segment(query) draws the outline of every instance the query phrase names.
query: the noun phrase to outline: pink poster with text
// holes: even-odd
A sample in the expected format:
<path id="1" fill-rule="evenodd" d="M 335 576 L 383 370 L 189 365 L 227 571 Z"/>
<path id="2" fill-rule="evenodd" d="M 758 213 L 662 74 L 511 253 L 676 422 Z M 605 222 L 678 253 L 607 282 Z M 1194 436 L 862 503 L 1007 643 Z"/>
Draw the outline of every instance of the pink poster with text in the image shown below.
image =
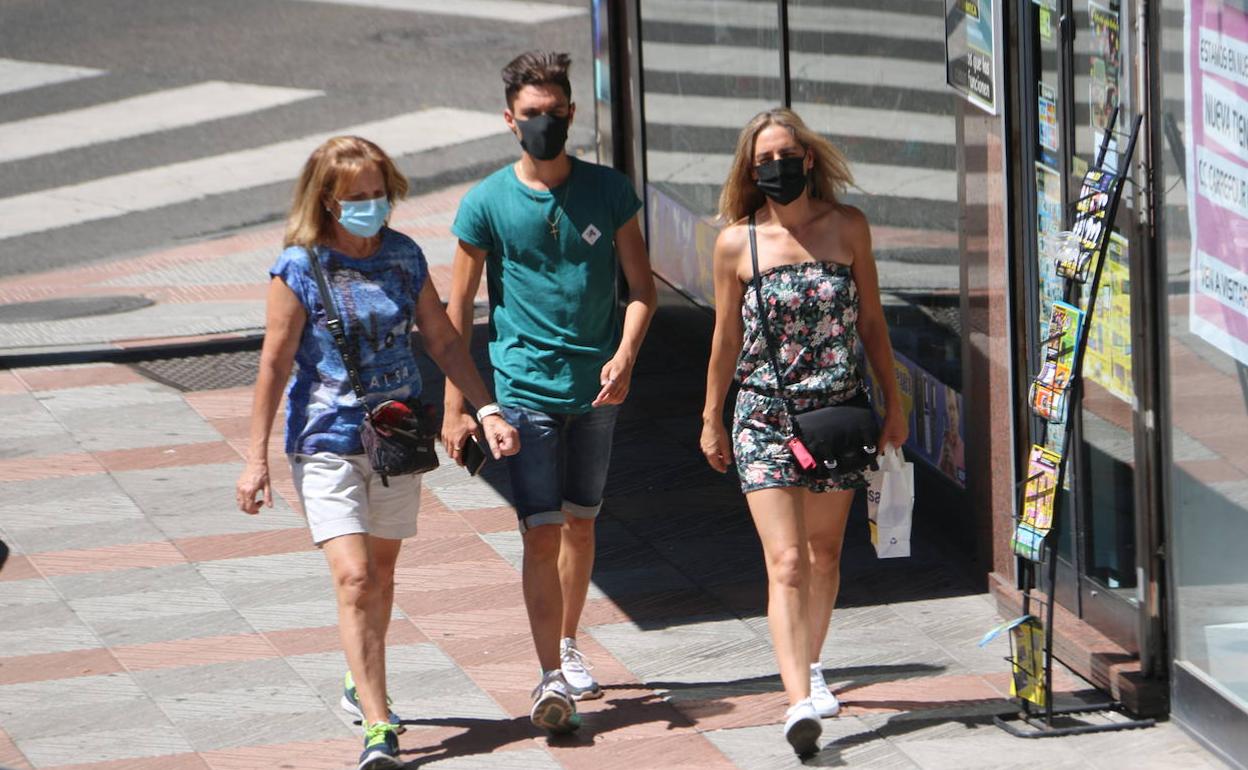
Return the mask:
<path id="1" fill-rule="evenodd" d="M 1191 0 L 1185 20 L 1185 87 L 1187 99 L 1186 132 L 1188 205 L 1192 239 L 1190 325 L 1192 332 L 1239 361 L 1248 364 L 1248 15 L 1242 2 L 1222 0 Z"/>

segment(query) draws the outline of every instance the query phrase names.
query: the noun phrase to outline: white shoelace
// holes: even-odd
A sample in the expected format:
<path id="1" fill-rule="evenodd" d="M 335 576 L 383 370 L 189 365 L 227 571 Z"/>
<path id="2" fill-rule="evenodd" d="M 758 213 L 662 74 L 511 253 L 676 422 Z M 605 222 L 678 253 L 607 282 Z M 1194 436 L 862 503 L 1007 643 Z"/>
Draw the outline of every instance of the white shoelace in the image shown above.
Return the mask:
<path id="1" fill-rule="evenodd" d="M 561 652 L 561 662 L 574 671 L 586 672 L 593 669 L 593 665 L 589 661 L 587 657 L 576 647 L 572 645 L 567 645 Z"/>
<path id="2" fill-rule="evenodd" d="M 812 673 L 811 678 L 811 694 L 812 698 L 819 697 L 835 698 L 821 673 L 818 674 Z"/>

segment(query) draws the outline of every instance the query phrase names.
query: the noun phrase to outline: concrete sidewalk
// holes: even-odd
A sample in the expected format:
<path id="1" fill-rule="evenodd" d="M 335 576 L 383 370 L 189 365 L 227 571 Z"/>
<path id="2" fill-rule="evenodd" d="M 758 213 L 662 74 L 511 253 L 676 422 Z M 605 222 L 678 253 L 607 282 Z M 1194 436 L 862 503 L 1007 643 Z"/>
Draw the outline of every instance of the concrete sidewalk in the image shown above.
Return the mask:
<path id="1" fill-rule="evenodd" d="M 261 227 L 224 237 L 125 258 L 54 271 L 0 279 L 0 361 L 28 359 L 43 363 L 70 356 L 105 356 L 116 351 L 257 340 L 263 336 L 267 272 L 280 251 L 283 225 Z M 411 198 L 397 206 L 391 225 L 416 239 L 425 251 L 436 285 L 449 288 L 454 242 L 449 231 L 460 198 L 470 185 L 462 184 Z"/>
<path id="2" fill-rule="evenodd" d="M 0 583 L 0 767 L 69 770 L 232 770 L 353 767 L 361 732 L 337 706 L 344 664 L 336 632 L 334 599 L 323 558 L 309 543 L 283 457 L 273 456 L 278 505 L 252 519 L 234 509 L 232 492 L 246 438 L 250 389 L 182 390 L 144 378 L 137 368 L 108 364 L 0 372 L 1 533 L 16 549 Z M 620 423 L 599 538 L 599 559 L 580 638 L 607 697 L 584 705 L 585 725 L 575 736 L 552 740 L 528 725 L 529 692 L 537 675 L 519 585 L 520 544 L 502 467 L 492 464 L 478 480 L 447 464 L 426 476 L 420 535 L 402 551 L 388 669 L 396 710 L 410 722 L 401 744 L 413 766 L 437 768 L 785 768 L 799 765 L 779 733 L 785 705 L 768 639 L 761 553 L 741 496 L 731 481 L 708 470 L 695 450 L 706 318 L 673 306 L 660 311 Z M 824 749 L 809 765 L 893 768 L 1214 768 L 1219 764 L 1170 723 L 1145 731 L 1034 741 L 1015 740 L 991 725 L 991 714 L 1010 710 L 1004 640 L 980 650 L 974 642 L 999 620 L 988 597 L 949 565 L 954 556 L 920 539 L 910 560 L 876 561 L 856 515 L 846 548 L 842 597 L 823 656 L 831 683 L 846 704 L 842 717 L 825 721 Z M 1062 673 L 1060 688 L 1079 691 L 1084 684 Z"/>

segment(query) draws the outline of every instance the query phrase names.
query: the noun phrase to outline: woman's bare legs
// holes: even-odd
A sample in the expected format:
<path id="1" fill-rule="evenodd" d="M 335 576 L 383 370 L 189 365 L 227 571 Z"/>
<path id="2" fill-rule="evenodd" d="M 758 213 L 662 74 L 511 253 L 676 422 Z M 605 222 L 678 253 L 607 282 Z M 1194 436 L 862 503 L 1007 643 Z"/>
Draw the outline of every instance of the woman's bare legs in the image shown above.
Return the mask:
<path id="1" fill-rule="evenodd" d="M 378 538 L 363 534 L 350 534 L 330 539 L 322 545 L 334 582 L 338 603 L 339 630 L 346 658 L 356 687 L 365 724 L 388 721 L 389 711 L 386 700 L 385 640 L 393 604 L 395 567 L 402 541 Z"/>
<path id="2" fill-rule="evenodd" d="M 849 511 L 854 497 L 853 490 L 841 490 L 818 493 L 803 489 L 803 517 L 811 572 L 808 605 L 809 662 L 819 661 L 839 591 L 841 554 Z"/>
<path id="3" fill-rule="evenodd" d="M 810 567 L 802 508 L 805 494 L 801 488 L 772 488 L 747 493 L 746 498 L 763 546 L 768 576 L 768 620 L 782 681 L 791 706 L 810 696 L 809 657 L 810 641 L 808 628 Z"/>

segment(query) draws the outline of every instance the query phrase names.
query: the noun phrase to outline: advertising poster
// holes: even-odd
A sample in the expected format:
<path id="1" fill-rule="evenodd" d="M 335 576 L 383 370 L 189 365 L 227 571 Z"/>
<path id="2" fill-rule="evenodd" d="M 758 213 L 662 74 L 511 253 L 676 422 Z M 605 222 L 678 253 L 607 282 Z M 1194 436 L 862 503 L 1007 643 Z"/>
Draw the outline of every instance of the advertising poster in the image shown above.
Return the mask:
<path id="1" fill-rule="evenodd" d="M 1089 327 L 1083 369 L 1084 378 L 1101 386 L 1114 396 L 1129 404 L 1134 402 L 1132 371 L 1129 250 L 1128 241 L 1118 233 L 1113 233 L 1109 243 L 1094 311 Z"/>
<path id="2" fill-rule="evenodd" d="M 1040 304 L 1040 331 L 1043 336 L 1052 308 L 1052 303 L 1063 298 L 1064 282 L 1057 272 L 1057 250 L 1058 236 L 1062 226 L 1062 201 L 1061 176 L 1054 168 L 1036 163 L 1037 244 Z"/>
<path id="3" fill-rule="evenodd" d="M 708 307 L 713 306 L 714 296 L 712 261 L 713 248 L 719 231 L 708 219 L 699 217 L 652 185 L 647 185 L 648 247 L 653 266 L 656 272 L 694 300 Z"/>
<path id="4" fill-rule="evenodd" d="M 1040 161 L 1050 167 L 1058 166 L 1059 134 L 1056 94 L 1054 88 L 1041 81 L 1037 83 L 1038 93 L 1038 137 Z"/>
<path id="5" fill-rule="evenodd" d="M 1089 92 L 1090 119 L 1094 133 L 1105 131 L 1113 110 L 1119 103 L 1120 39 L 1119 12 L 1094 3 L 1089 3 L 1089 19 L 1092 35 L 1093 46 L 1090 59 L 1091 65 Z"/>
<path id="6" fill-rule="evenodd" d="M 971 102 L 992 114 L 996 115 L 996 72 L 994 28 L 994 0 L 945 0 L 946 40 L 946 71 L 947 83 Z"/>
<path id="7" fill-rule="evenodd" d="M 962 396 L 900 353 L 894 352 L 895 364 L 903 405 L 908 414 L 909 434 L 905 447 L 912 454 L 938 470 L 961 487 L 965 487 L 966 482 Z M 873 404 L 878 414 L 883 417 L 883 394 L 873 381 L 871 387 Z"/>
<path id="8" fill-rule="evenodd" d="M 1240 362 L 1248 365 L 1248 15 L 1242 5 L 1205 0 L 1190 0 L 1185 18 L 1185 65 L 1184 78 L 1188 109 L 1185 123 L 1189 214 L 1192 237 L 1189 322 L 1192 332 Z"/>

